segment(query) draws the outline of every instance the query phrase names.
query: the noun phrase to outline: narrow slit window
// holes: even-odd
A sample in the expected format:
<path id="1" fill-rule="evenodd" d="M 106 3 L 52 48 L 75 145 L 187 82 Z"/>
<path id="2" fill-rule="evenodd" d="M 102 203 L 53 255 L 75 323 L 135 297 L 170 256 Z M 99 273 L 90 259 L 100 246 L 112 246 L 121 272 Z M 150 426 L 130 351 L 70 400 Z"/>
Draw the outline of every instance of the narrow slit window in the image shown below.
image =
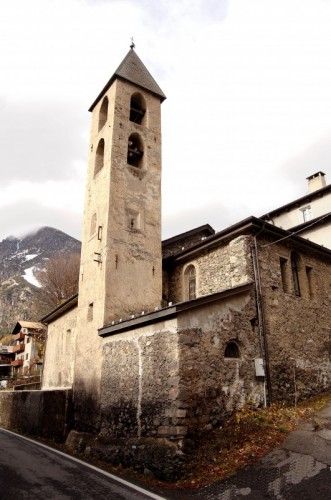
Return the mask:
<path id="1" fill-rule="evenodd" d="M 293 292 L 295 296 L 301 296 L 300 288 L 299 273 L 299 260 L 297 254 L 294 252 L 292 252 L 291 257 L 291 268 L 292 276 Z"/>
<path id="2" fill-rule="evenodd" d="M 281 257 L 280 258 L 280 263 L 281 279 L 283 291 L 287 293 L 290 291 L 289 283 L 288 268 L 288 259 Z"/>
<path id="3" fill-rule="evenodd" d="M 90 303 L 88 306 L 87 317 L 87 321 L 89 322 L 93 320 L 93 303 Z"/>
<path id="4" fill-rule="evenodd" d="M 313 271 L 312 267 L 306 266 L 306 272 L 308 291 L 308 296 L 311 298 L 315 297 L 314 296 L 314 278 Z"/>

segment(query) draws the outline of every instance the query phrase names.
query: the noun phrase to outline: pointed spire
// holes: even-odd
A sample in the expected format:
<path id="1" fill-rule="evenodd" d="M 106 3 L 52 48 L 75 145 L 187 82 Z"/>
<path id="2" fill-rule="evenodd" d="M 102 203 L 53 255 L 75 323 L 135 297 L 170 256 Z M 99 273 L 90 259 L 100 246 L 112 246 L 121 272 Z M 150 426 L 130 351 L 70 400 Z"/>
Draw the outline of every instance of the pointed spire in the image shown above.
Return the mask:
<path id="1" fill-rule="evenodd" d="M 129 51 L 109 81 L 97 98 L 90 107 L 89 111 L 92 111 L 97 103 L 117 78 L 120 78 L 130 82 L 158 96 L 161 100 L 161 102 L 166 99 L 165 95 L 136 53 L 134 49 L 135 45 L 132 37 Z"/>

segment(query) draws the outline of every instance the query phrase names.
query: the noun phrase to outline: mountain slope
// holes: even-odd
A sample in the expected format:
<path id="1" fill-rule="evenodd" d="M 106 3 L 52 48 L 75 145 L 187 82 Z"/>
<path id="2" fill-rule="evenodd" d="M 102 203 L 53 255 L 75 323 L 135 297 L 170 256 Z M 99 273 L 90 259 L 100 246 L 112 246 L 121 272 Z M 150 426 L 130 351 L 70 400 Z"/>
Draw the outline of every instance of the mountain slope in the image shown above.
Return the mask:
<path id="1" fill-rule="evenodd" d="M 33 274 L 37 271 L 43 269 L 48 259 L 60 254 L 80 253 L 81 243 L 74 238 L 59 230 L 49 227 L 43 227 L 36 232 L 21 238 L 9 237 L 0 242 L 0 334 L 6 334 L 10 332 L 18 319 L 38 320 L 45 313 L 38 301 L 39 289 L 40 285 Z"/>

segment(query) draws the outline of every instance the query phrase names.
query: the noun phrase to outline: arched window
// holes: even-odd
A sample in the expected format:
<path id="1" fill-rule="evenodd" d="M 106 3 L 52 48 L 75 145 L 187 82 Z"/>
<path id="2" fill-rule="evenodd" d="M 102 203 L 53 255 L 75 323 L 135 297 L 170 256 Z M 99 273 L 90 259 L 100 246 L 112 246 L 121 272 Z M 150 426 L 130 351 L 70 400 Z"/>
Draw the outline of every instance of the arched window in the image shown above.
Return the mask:
<path id="1" fill-rule="evenodd" d="M 145 119 L 146 109 L 146 105 L 145 101 L 143 97 L 140 93 L 136 93 L 132 95 L 130 102 L 130 121 L 131 121 L 138 124 L 144 125 Z"/>
<path id="2" fill-rule="evenodd" d="M 95 175 L 103 168 L 104 164 L 104 154 L 105 144 L 104 139 L 100 139 L 99 144 L 98 142 L 97 152 L 96 150 L 95 164 L 94 175 Z"/>
<path id="3" fill-rule="evenodd" d="M 292 275 L 293 291 L 294 295 L 299 296 L 301 295 L 300 289 L 299 274 L 299 257 L 296 252 L 292 252 L 291 255 L 291 269 Z"/>
<path id="4" fill-rule="evenodd" d="M 100 106 L 99 116 L 98 131 L 100 131 L 105 124 L 107 120 L 108 114 L 108 107 L 109 103 L 107 95 L 103 100 L 101 107 Z"/>
<path id="5" fill-rule="evenodd" d="M 138 134 L 134 133 L 135 134 L 131 134 L 128 140 L 128 142 L 127 163 L 132 166 L 140 168 L 142 165 L 143 153 L 144 153 L 143 149 L 143 145 L 140 137 Z"/>
<path id="6" fill-rule="evenodd" d="M 227 358 L 240 358 L 240 353 L 238 345 L 233 341 L 230 341 L 226 346 L 224 353 L 224 357 Z"/>
<path id="7" fill-rule="evenodd" d="M 196 298 L 196 270 L 194 265 L 189 265 L 186 269 L 184 275 L 185 297 L 187 300 L 191 300 Z"/>

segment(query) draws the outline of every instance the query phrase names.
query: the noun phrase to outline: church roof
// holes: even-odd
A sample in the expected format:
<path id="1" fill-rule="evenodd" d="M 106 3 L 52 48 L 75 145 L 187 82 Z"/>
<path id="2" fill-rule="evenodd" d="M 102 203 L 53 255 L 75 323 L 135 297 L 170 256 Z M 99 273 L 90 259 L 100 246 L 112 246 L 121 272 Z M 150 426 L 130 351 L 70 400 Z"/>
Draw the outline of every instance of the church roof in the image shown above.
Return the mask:
<path id="1" fill-rule="evenodd" d="M 160 97 L 161 102 L 166 99 L 165 95 L 136 53 L 132 47 L 111 78 L 93 103 L 89 109 L 89 112 L 93 110 L 95 106 L 112 84 L 116 78 L 121 78 L 135 84 L 144 89 Z"/>

